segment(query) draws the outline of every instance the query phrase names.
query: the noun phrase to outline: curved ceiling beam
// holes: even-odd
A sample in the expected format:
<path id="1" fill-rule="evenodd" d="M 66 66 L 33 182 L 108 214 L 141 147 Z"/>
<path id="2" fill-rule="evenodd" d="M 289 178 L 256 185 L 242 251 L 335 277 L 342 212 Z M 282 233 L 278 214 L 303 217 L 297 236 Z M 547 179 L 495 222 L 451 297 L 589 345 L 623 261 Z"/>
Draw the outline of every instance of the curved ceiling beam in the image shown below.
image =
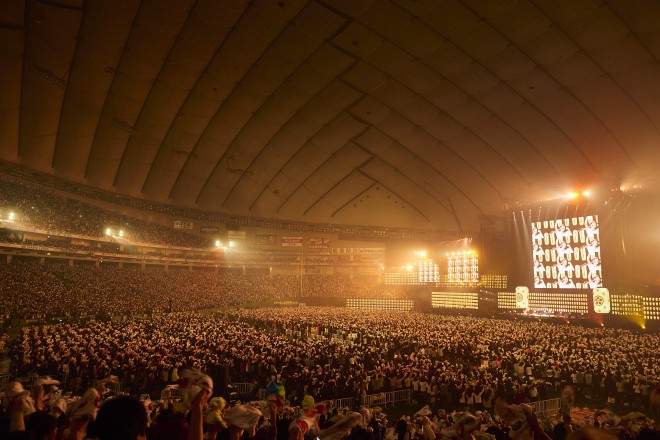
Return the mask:
<path id="1" fill-rule="evenodd" d="M 277 208 L 275 212 L 278 213 L 282 208 L 308 181 L 317 172 L 321 169 L 331 160 L 336 157 L 337 153 L 342 149 L 347 147 L 348 143 L 343 145 L 340 149 L 330 155 L 302 180 L 300 182 L 289 194 L 282 202 Z M 365 126 L 366 127 L 362 130 L 348 142 L 355 142 L 355 139 L 365 133 L 371 127 Z M 373 159 L 373 155 L 368 159 L 363 163 L 366 163 Z M 292 159 L 296 156 L 294 155 Z"/>
<path id="2" fill-rule="evenodd" d="M 486 19 L 480 17 L 491 29 L 507 41 L 514 47 L 530 59 L 531 61 L 536 63 L 538 68 L 544 72 L 550 78 L 551 78 L 559 85 L 574 99 L 581 104 L 584 109 L 591 114 L 608 133 L 616 143 L 621 150 L 634 167 L 636 171 L 639 171 L 638 166 L 618 138 L 612 131 L 592 109 L 588 106 L 572 91 L 568 88 L 564 86 L 546 69 L 539 64 L 535 62 L 533 58 L 519 47 L 519 45 L 511 40 L 494 26 Z M 593 63 L 600 69 L 603 74 L 609 77 L 612 82 L 630 98 L 630 96 L 605 70 L 562 29 L 557 26 L 565 37 L 579 49 Z M 540 13 L 547 19 L 552 22 L 545 11 L 544 11 L 532 1 Z M 635 101 L 631 99 L 632 102 L 637 106 L 641 113 L 645 115 L 650 120 L 647 115 Z M 468 6 L 464 5 L 471 12 L 479 18 L 478 14 Z M 657 132 L 657 127 L 653 124 Z"/>
<path id="3" fill-rule="evenodd" d="M 232 26 L 222 42 L 218 46 L 202 70 L 199 76 L 191 88 L 187 97 L 182 103 L 179 110 L 180 113 L 186 106 L 190 102 L 192 94 L 197 90 L 200 83 L 207 73 L 207 71 L 216 58 L 221 52 L 227 42 L 235 31 L 236 27 Z M 175 128 L 176 123 L 172 123 L 168 129 L 164 137 L 156 157 L 157 157 L 161 150 L 168 148 L 167 142 Z M 179 170 L 179 174 L 167 193 L 168 195 L 168 200 L 172 195 L 172 191 L 186 166 L 188 160 L 194 151 L 194 146 L 193 148 Z M 145 187 L 150 178 L 152 172 L 154 172 L 153 163 L 142 186 L 141 192 L 145 192 Z M 240 22 L 247 12 L 251 4 L 248 4 L 235 22 Z M 201 137 L 201 133 L 198 139 Z"/>
<path id="4" fill-rule="evenodd" d="M 369 175 L 363 170 L 358 170 L 358 172 L 372 180 L 396 196 L 412 208 L 426 220 L 430 223 L 431 221 L 429 217 L 420 209 L 410 202 L 409 200 L 390 188 L 381 181 Z"/>
<path id="5" fill-rule="evenodd" d="M 386 73 L 381 71 L 378 67 L 366 61 L 362 60 L 363 63 L 381 72 L 390 80 L 398 84 L 402 87 L 421 99 L 462 128 L 476 139 L 484 146 L 497 156 L 501 158 L 503 162 L 509 165 L 514 173 L 525 183 L 529 184 L 525 178 L 509 160 L 478 135 L 470 128 L 459 121 L 453 116 L 435 105 L 400 81 Z M 341 78 L 343 82 L 364 94 L 366 94 L 386 107 L 390 108 L 406 119 L 409 119 L 403 115 L 395 109 L 375 96 L 359 89 L 354 85 Z M 440 142 L 455 154 L 460 157 L 464 163 L 468 164 L 470 162 L 445 143 L 429 133 L 422 127 L 415 124 L 418 127 Z M 473 170 L 477 169 L 470 165 Z M 490 185 L 493 186 L 492 182 Z"/>
<path id="6" fill-rule="evenodd" d="M 503 198 L 503 196 L 497 188 L 479 171 L 462 156 L 456 152 L 446 144 L 439 140 L 429 133 L 422 127 L 418 126 L 415 122 L 395 110 L 389 107 L 390 111 L 405 120 L 409 122 L 425 134 L 437 141 L 438 145 L 442 146 L 447 151 L 454 155 L 458 159 L 468 168 L 478 176 L 501 198 Z M 428 162 L 426 163 L 431 167 L 465 197 L 478 209 L 480 210 L 474 201 L 461 190 L 459 185 L 448 177 Z M 396 143 L 405 149 L 418 158 L 419 155 L 408 147 L 399 142 Z M 372 128 L 382 133 L 389 138 L 394 139 L 378 127 L 372 125 Z M 370 98 L 387 107 L 386 104 L 371 96 Z M 352 116 L 359 120 L 363 120 L 359 117 L 351 113 Z M 347 83 L 348 86 L 353 87 L 351 84 Z"/>
<path id="7" fill-rule="evenodd" d="M 527 180 L 517 168 L 505 157 L 485 140 L 470 128 L 466 126 L 451 115 L 403 83 L 364 58 L 360 58 L 360 61 L 381 72 L 389 79 L 395 82 L 415 95 L 434 108 L 440 113 L 445 115 L 477 139 L 492 152 L 510 166 L 511 168 L 525 184 L 530 184 Z M 539 152 L 534 146 L 513 127 L 509 123 L 505 121 L 497 114 L 488 109 L 489 112 L 496 117 L 515 133 L 516 133 L 556 172 L 556 170 L 546 157 Z M 430 66 L 418 58 L 416 59 L 420 64 L 428 68 L 440 76 L 455 87 L 463 92 L 468 96 L 471 96 L 451 80 L 443 76 Z M 348 19 L 353 20 L 352 18 L 342 14 L 324 2 L 316 0 L 325 7 L 343 16 Z M 382 37 L 379 32 L 370 27 L 363 22 L 357 21 L 362 26 L 374 34 Z M 351 56 L 355 56 L 333 42 L 328 43 Z M 400 50 L 405 51 L 405 50 L 392 41 L 386 40 L 391 44 Z M 432 31 L 447 41 L 447 38 L 439 34 L 436 30 Z M 487 108 L 477 100 L 474 101 L 483 107 Z M 403 8 L 399 9 L 408 14 Z M 418 21 L 427 27 L 425 23 Z M 411 16 L 411 20 L 416 18 Z M 472 56 L 468 54 L 472 59 Z"/>
<path id="8" fill-rule="evenodd" d="M 170 46 L 164 61 L 160 66 L 159 70 L 151 84 L 149 91 L 145 97 L 141 108 L 135 120 L 135 131 L 130 132 L 126 141 L 126 145 L 122 154 L 119 165 L 116 170 L 113 182 L 113 186 L 117 187 L 117 181 L 125 164 L 126 153 L 130 154 L 130 149 L 134 141 L 134 134 L 139 131 L 138 129 L 142 121 L 143 112 L 149 109 L 149 103 L 156 85 L 162 73 L 169 67 L 168 63 L 174 51 L 177 50 L 177 43 L 181 38 L 181 36 L 191 18 L 191 15 L 197 6 L 200 0 L 195 0 L 195 2 L 191 7 L 186 18 L 182 23 L 174 39 L 174 43 Z M 154 160 L 158 151 L 149 159 L 151 164 L 150 171 L 154 164 Z M 143 188 L 146 182 L 146 176 L 140 187 Z M 189 97 L 192 89 L 187 92 Z M 159 149 L 163 146 L 162 140 Z M 170 122 L 171 128 L 174 122 Z M 181 106 L 179 106 L 179 111 L 181 110 Z"/>
<path id="9" fill-rule="evenodd" d="M 377 184 L 371 177 L 367 176 L 362 173 L 359 174 L 361 174 L 373 182 L 373 183 L 360 192 L 356 195 L 350 199 L 333 212 L 330 217 L 333 218 L 336 214 L 342 210 L 351 203 L 361 196 L 367 192 Z"/>
<path id="10" fill-rule="evenodd" d="M 510 86 L 507 82 L 502 79 L 483 63 L 475 58 L 468 52 L 453 41 L 425 22 L 420 17 L 416 17 L 426 28 L 440 37 L 447 44 L 451 45 L 464 55 L 470 58 L 473 62 L 486 71 L 495 78 L 498 78 L 502 84 L 515 95 L 519 97 L 522 101 L 526 103 L 541 115 L 557 129 L 571 144 L 580 154 L 593 171 L 597 174 L 597 169 L 589 159 L 581 148 L 577 144 L 557 123 L 538 107 Z M 477 102 L 480 102 L 472 94 L 468 93 L 454 82 L 443 76 L 447 80 L 453 85 L 471 97 Z M 433 67 L 418 59 L 423 65 L 440 75 Z M 494 114 L 487 106 L 483 106 Z M 506 124 L 513 129 L 509 123 Z M 540 155 L 545 158 L 542 154 Z M 402 7 L 401 9 L 405 11 Z"/>
<path id="11" fill-rule="evenodd" d="M 218 115 L 222 109 L 224 103 L 228 101 L 237 89 L 235 87 L 224 100 L 222 104 L 218 107 L 199 137 L 192 150 L 181 169 L 175 182 L 170 189 L 168 198 L 172 198 L 172 195 L 185 171 L 190 160 L 194 157 L 197 150 L 211 126 L 214 120 Z M 218 167 L 222 162 L 229 148 L 229 144 L 211 171 L 205 179 L 205 182 L 194 197 L 194 203 L 197 204 L 201 195 L 205 190 Z M 268 51 L 265 48 L 259 55 L 259 57 L 254 61 L 249 69 L 246 69 L 244 75 L 236 82 L 239 84 L 252 72 L 252 68 L 260 62 Z M 272 46 L 280 37 L 287 30 L 288 26 L 283 26 L 273 39 L 269 46 Z M 294 19 L 302 12 L 302 7 L 295 15 Z M 237 22 L 243 19 L 244 13 Z M 254 7 L 251 1 L 249 6 Z M 220 52 L 223 46 L 217 51 Z M 245 129 L 245 124 L 241 129 Z M 256 110 L 252 115 L 256 114 Z"/>
<path id="12" fill-rule="evenodd" d="M 240 185 L 243 179 L 249 179 L 248 172 L 255 165 L 265 152 L 273 139 L 277 138 L 280 133 L 288 127 L 284 123 L 278 130 L 253 158 L 245 169 L 245 172 L 236 181 L 228 192 L 227 195 L 223 201 L 221 206 L 224 207 L 227 201 L 230 199 L 234 192 Z M 289 122 L 301 115 L 305 110 L 306 106 L 302 106 L 289 118 Z M 311 98 L 308 102 L 312 102 L 314 98 L 320 97 L 318 96 L 325 91 L 325 87 Z M 348 106 L 349 108 L 362 98 L 362 95 Z M 254 204 L 261 194 L 260 193 L 251 204 L 250 211 L 254 205 Z M 346 70 L 350 70 L 358 61 L 354 61 Z M 272 179 L 269 183 L 272 183 Z"/>
<path id="13" fill-rule="evenodd" d="M 307 215 L 307 213 L 311 210 L 321 201 L 333 191 L 347 179 L 351 174 L 357 170 L 362 168 L 374 159 L 374 155 L 366 160 L 357 167 L 352 170 L 343 177 L 335 182 L 332 186 L 321 195 L 317 199 L 314 203 L 313 203 L 304 211 L 303 216 Z M 355 198 L 351 199 L 354 200 Z"/>
<path id="14" fill-rule="evenodd" d="M 122 64 L 126 62 L 126 58 L 122 55 L 112 77 L 112 80 L 105 94 L 104 102 L 102 106 L 100 115 L 96 122 L 96 127 L 94 131 L 93 139 L 99 138 L 99 129 L 102 118 L 105 113 L 106 108 L 113 106 L 110 102 L 112 92 L 115 88 L 115 85 L 118 80 L 118 77 L 122 70 Z M 94 152 L 94 141 L 92 141 L 92 145 L 90 146 L 83 176 L 83 179 L 88 179 L 90 165 L 92 156 Z M 131 41 L 137 31 L 136 32 L 137 27 L 134 23 L 126 39 L 126 45 Z M 142 13 L 144 7 L 146 10 L 146 2 L 141 2 L 135 17 L 139 17 Z M 114 114 L 114 111 L 109 112 Z"/>
<path id="15" fill-rule="evenodd" d="M 273 175 L 269 181 L 254 199 L 251 204 L 249 210 L 251 211 L 254 206 L 264 193 L 268 189 L 270 188 L 274 181 L 282 172 L 294 159 L 304 148 L 308 145 L 309 141 L 302 144 L 287 160 L 280 168 L 280 170 L 273 174 Z M 342 112 L 340 112 L 332 119 L 328 121 L 319 128 L 314 135 L 310 136 L 310 140 L 333 122 Z M 347 112 L 346 112 L 350 117 L 358 120 L 354 116 Z"/>

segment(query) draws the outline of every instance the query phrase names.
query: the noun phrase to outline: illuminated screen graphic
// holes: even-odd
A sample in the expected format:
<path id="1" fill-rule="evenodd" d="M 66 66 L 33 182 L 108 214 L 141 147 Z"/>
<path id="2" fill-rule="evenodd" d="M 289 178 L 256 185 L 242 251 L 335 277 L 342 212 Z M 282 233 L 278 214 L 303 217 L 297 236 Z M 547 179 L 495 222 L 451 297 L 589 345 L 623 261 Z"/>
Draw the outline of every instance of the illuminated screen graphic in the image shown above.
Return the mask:
<path id="1" fill-rule="evenodd" d="M 599 227 L 597 214 L 588 216 L 533 222 L 531 231 L 532 247 L 534 284 L 534 288 L 574 288 L 591 289 L 602 286 L 601 257 Z"/>
<path id="2" fill-rule="evenodd" d="M 448 254 L 448 281 L 454 285 L 473 285 L 479 283 L 478 255 L 473 251 L 465 251 Z"/>

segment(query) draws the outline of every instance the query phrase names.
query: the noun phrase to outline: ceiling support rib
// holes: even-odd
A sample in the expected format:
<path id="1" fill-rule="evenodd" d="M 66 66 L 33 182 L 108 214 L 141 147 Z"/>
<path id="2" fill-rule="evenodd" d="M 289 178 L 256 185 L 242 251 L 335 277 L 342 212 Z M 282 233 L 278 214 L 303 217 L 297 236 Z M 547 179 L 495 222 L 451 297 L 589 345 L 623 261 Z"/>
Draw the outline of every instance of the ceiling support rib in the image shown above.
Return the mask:
<path id="1" fill-rule="evenodd" d="M 339 180 L 326 191 L 313 203 L 304 211 L 303 216 L 304 216 L 329 194 L 345 181 L 352 173 L 360 169 L 366 165 L 375 158 L 372 156 L 356 167 L 350 172 L 343 177 L 343 178 Z"/>

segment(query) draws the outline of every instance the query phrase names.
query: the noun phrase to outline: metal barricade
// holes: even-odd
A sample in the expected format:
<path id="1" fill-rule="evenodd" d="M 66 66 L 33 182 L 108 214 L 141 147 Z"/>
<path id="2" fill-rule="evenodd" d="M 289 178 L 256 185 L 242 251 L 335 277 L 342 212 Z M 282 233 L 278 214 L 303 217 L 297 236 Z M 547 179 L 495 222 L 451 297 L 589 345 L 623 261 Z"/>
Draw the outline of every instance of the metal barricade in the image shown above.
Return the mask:
<path id="1" fill-rule="evenodd" d="M 367 395 L 364 400 L 361 404 L 365 406 L 385 406 L 389 405 L 393 406 L 397 403 L 402 402 L 406 402 L 410 403 L 412 396 L 412 389 L 405 389 L 391 392 L 386 392 L 375 394 Z"/>
<path id="2" fill-rule="evenodd" d="M 365 406 L 386 406 L 387 402 L 387 393 L 378 393 L 380 394 L 366 395 L 364 400 L 365 401 L 361 403 Z"/>
<path id="3" fill-rule="evenodd" d="M 412 389 L 405 389 L 403 390 L 399 390 L 387 393 L 388 400 L 387 403 L 389 404 L 393 404 L 401 402 L 406 402 L 410 403 L 412 396 Z"/>
<path id="4" fill-rule="evenodd" d="M 254 383 L 233 383 L 234 388 L 235 387 L 236 391 L 242 394 L 248 394 L 252 393 L 255 388 L 258 385 Z"/>
<path id="5" fill-rule="evenodd" d="M 66 382 L 65 383 L 65 390 L 68 391 L 75 392 L 81 388 L 82 382 L 82 377 L 71 377 L 73 378 L 68 378 Z"/>
<path id="6" fill-rule="evenodd" d="M 27 376 L 25 377 L 17 377 L 15 378 L 15 382 L 19 382 L 23 385 L 25 389 L 32 389 L 32 388 L 37 377 L 38 376 Z"/>
<path id="7" fill-rule="evenodd" d="M 113 382 L 109 381 L 104 383 L 107 389 L 111 391 L 114 395 L 118 396 L 118 395 L 122 394 L 123 388 L 123 383 L 121 382 Z M 98 387 L 98 386 L 100 382 L 99 380 L 94 380 L 93 384 L 94 388 Z"/>
<path id="8" fill-rule="evenodd" d="M 9 381 L 9 374 L 0 374 L 0 388 L 3 389 L 4 389 Z"/>
<path id="9" fill-rule="evenodd" d="M 550 415 L 558 413 L 560 406 L 560 398 L 550 399 L 541 401 L 533 402 L 531 405 L 536 413 L 540 415 Z"/>
<path id="10" fill-rule="evenodd" d="M 232 383 L 233 386 L 238 393 L 247 396 L 251 396 L 254 392 L 254 398 L 261 400 L 265 400 L 265 389 L 261 386 L 257 390 L 258 384 L 254 383 Z"/>
<path id="11" fill-rule="evenodd" d="M 349 397 L 347 398 L 343 398 L 334 400 L 333 402 L 334 408 L 347 408 L 351 409 L 355 407 L 355 398 L 353 397 Z"/>
<path id="12" fill-rule="evenodd" d="M 176 400 L 181 399 L 182 393 L 180 389 L 176 388 L 171 388 L 170 391 L 170 398 Z"/>

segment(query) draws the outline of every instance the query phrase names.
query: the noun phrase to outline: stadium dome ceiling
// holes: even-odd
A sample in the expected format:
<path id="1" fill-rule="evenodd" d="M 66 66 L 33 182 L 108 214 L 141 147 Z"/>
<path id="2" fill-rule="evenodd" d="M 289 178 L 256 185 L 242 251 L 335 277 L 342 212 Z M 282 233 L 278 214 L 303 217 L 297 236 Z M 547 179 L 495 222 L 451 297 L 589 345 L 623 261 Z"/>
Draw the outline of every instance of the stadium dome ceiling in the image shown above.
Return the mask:
<path id="1" fill-rule="evenodd" d="M 480 216 L 500 213 L 503 201 L 536 200 L 599 183 L 606 186 L 652 181 L 660 162 L 660 3 L 654 0 L 617 1 L 483 0 L 31 0 L 4 2 L 0 11 L 0 159 L 88 185 L 153 201 L 233 214 L 326 223 L 416 227 L 453 231 L 478 229 Z"/>

